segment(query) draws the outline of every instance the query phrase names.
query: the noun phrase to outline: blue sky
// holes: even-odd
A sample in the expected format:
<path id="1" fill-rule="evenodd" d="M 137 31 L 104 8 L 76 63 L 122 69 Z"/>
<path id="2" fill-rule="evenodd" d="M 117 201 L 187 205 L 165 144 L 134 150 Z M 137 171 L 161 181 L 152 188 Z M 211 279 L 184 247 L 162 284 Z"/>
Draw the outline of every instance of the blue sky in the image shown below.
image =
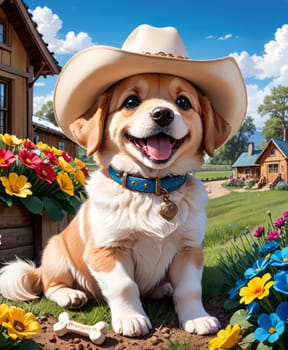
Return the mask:
<path id="1" fill-rule="evenodd" d="M 129 0 L 105 0 L 100 1 L 90 0 L 71 0 L 66 2 L 57 0 L 24 0 L 30 11 L 49 48 L 54 54 L 60 65 L 64 65 L 70 57 L 78 51 L 92 45 L 105 45 L 117 47 L 121 47 L 127 36 L 136 26 L 145 23 L 160 27 L 165 26 L 174 26 L 179 31 L 191 59 L 211 59 L 231 55 L 235 57 L 242 71 L 246 82 L 248 94 L 248 110 L 247 114 L 253 117 L 257 128 L 262 128 L 265 119 L 258 115 L 257 108 L 263 101 L 264 96 L 270 93 L 271 88 L 280 84 L 288 86 L 288 0 L 181 0 L 170 0 L 160 1 L 144 0 L 140 2 Z M 56 77 L 44 79 L 39 79 L 36 84 L 34 92 L 34 113 L 48 100 L 51 100 Z"/>

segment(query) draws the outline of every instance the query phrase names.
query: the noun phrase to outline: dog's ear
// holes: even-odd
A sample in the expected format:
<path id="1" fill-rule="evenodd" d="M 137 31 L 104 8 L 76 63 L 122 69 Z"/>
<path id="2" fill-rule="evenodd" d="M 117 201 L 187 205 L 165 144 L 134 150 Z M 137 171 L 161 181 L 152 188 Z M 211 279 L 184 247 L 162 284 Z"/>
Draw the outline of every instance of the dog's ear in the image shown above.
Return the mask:
<path id="1" fill-rule="evenodd" d="M 201 116 L 203 123 L 203 145 L 204 149 L 209 156 L 212 157 L 214 156 L 214 150 L 221 146 L 230 134 L 231 128 L 230 124 L 223 119 L 214 109 L 211 104 L 208 98 L 199 94 L 199 98 L 201 106 L 202 111 Z"/>
<path id="2" fill-rule="evenodd" d="M 87 155 L 89 156 L 95 153 L 99 148 L 102 142 L 105 122 L 107 115 L 109 107 L 110 97 L 110 93 L 106 92 L 100 96 L 96 103 L 84 114 L 79 118 L 74 121 L 70 126 L 70 130 L 73 136 L 80 145 L 87 150 Z"/>

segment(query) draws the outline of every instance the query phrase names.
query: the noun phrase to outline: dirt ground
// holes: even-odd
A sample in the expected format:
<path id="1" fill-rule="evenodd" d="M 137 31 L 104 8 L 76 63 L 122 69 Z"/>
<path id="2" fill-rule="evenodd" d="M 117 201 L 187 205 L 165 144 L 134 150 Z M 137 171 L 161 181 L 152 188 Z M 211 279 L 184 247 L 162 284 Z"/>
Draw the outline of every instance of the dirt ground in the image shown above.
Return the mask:
<path id="1" fill-rule="evenodd" d="M 204 187 L 205 186 L 208 193 L 209 200 L 210 199 L 211 199 L 223 196 L 229 194 L 231 191 L 223 186 L 223 184 L 227 181 L 225 180 L 216 180 L 218 181 L 213 181 L 204 183 Z"/>
<path id="2" fill-rule="evenodd" d="M 44 350 L 99 350 L 103 349 L 128 350 L 167 350 L 169 346 L 169 342 L 190 342 L 192 350 L 207 350 L 209 341 L 214 336 L 201 336 L 188 334 L 175 324 L 167 323 L 160 328 L 154 329 L 146 336 L 141 338 L 131 338 L 120 336 L 109 330 L 104 343 L 101 345 L 96 345 L 91 342 L 89 338 L 69 333 L 62 337 L 57 337 L 53 330 L 53 325 L 58 321 L 52 317 L 42 317 L 38 320 L 41 324 L 41 335 L 34 338 L 37 343 L 43 346 Z M 223 302 L 219 301 L 211 301 L 206 303 L 205 307 L 210 314 L 217 317 L 224 328 L 229 321 L 230 314 L 223 309 Z M 231 192 L 222 186 L 224 181 L 214 181 L 205 183 L 209 198 L 215 198 L 223 196 Z M 157 303 L 155 300 L 155 307 L 157 307 Z"/>
<path id="3" fill-rule="evenodd" d="M 69 333 L 61 337 L 57 337 L 53 330 L 53 325 L 58 321 L 52 317 L 40 317 L 39 321 L 41 324 L 41 335 L 34 337 L 34 339 L 38 344 L 42 345 L 44 350 L 100 350 L 104 349 L 127 350 L 167 350 L 169 346 L 169 341 L 181 343 L 188 342 L 190 343 L 190 348 L 194 350 L 207 350 L 209 341 L 209 340 L 215 336 L 201 336 L 188 334 L 175 324 L 168 323 L 159 328 L 152 330 L 147 336 L 139 338 L 131 338 L 120 336 L 109 330 L 103 345 L 95 345 L 87 337 L 83 337 L 75 334 Z M 223 327 L 225 327 L 229 321 L 230 315 L 228 312 L 223 309 L 223 302 L 219 301 L 209 301 L 205 306 L 207 311 L 212 315 L 217 317 L 220 321 Z M 155 301 L 155 307 L 157 307 L 157 301 Z"/>

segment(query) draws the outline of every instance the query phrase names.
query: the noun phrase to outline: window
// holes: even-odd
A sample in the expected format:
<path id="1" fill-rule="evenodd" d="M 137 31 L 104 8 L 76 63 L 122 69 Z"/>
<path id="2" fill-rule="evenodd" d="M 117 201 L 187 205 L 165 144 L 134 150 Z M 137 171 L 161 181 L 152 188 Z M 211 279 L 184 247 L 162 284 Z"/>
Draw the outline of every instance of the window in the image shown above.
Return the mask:
<path id="1" fill-rule="evenodd" d="M 278 164 L 269 164 L 268 172 L 271 173 L 278 173 Z"/>
<path id="2" fill-rule="evenodd" d="M 9 114 L 8 116 L 9 110 L 9 86 L 8 82 L 0 79 L 0 133 L 4 134 L 5 133 L 9 132 Z"/>
<path id="3" fill-rule="evenodd" d="M 275 156 L 275 148 L 273 147 L 271 147 L 270 154 L 270 156 Z"/>
<path id="4" fill-rule="evenodd" d="M 246 168 L 245 171 L 245 175 L 251 175 L 252 173 L 251 168 Z"/>
<path id="5" fill-rule="evenodd" d="M 63 150 L 61 151 L 65 151 L 65 142 L 63 142 L 59 141 L 58 144 L 58 149 Z"/>
<path id="6" fill-rule="evenodd" d="M 10 46 L 11 44 L 10 34 L 10 30 L 9 23 L 5 20 L 1 18 L 0 19 L 0 44 L 4 44 Z"/>

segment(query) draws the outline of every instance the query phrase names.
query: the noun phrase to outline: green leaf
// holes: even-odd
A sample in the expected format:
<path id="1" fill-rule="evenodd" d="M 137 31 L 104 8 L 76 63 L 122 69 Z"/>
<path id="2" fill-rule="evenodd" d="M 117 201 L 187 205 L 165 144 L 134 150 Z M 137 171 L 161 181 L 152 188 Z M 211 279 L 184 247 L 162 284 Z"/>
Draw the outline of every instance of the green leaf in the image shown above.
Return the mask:
<path id="1" fill-rule="evenodd" d="M 224 307 L 226 310 L 230 310 L 236 308 L 238 305 L 239 307 L 239 300 L 233 299 L 234 300 L 228 299 L 224 302 Z"/>
<path id="2" fill-rule="evenodd" d="M 259 343 L 256 349 L 257 350 L 273 350 L 273 345 L 267 345 L 263 343 Z"/>
<path id="3" fill-rule="evenodd" d="M 244 337 L 241 341 L 241 343 L 251 343 L 255 342 L 254 332 L 250 333 Z"/>
<path id="4" fill-rule="evenodd" d="M 23 339 L 17 346 L 17 350 L 40 350 L 41 348 L 36 342 L 31 339 Z"/>
<path id="5" fill-rule="evenodd" d="M 28 196 L 30 197 L 23 198 L 19 198 L 19 201 L 25 206 L 27 210 L 33 214 L 40 215 L 42 215 L 43 211 L 43 204 L 41 200 L 36 196 Z"/>
<path id="6" fill-rule="evenodd" d="M 7 206 L 11 207 L 13 204 L 13 202 L 12 197 L 8 196 L 10 197 L 4 195 L 0 193 L 0 201 L 4 202 Z"/>
<path id="7" fill-rule="evenodd" d="M 236 311 L 232 316 L 230 320 L 230 324 L 234 325 L 235 324 L 239 324 L 241 328 L 241 329 L 245 329 L 251 327 L 252 325 L 250 322 L 245 319 L 245 318 L 247 315 L 247 314 L 244 309 L 239 309 L 241 310 Z"/>
<path id="8" fill-rule="evenodd" d="M 43 196 L 41 197 L 44 205 L 44 208 L 47 214 L 51 219 L 55 221 L 59 221 L 63 220 L 64 216 L 63 211 L 62 213 L 62 208 L 59 202 L 55 199 L 51 197 Z"/>

